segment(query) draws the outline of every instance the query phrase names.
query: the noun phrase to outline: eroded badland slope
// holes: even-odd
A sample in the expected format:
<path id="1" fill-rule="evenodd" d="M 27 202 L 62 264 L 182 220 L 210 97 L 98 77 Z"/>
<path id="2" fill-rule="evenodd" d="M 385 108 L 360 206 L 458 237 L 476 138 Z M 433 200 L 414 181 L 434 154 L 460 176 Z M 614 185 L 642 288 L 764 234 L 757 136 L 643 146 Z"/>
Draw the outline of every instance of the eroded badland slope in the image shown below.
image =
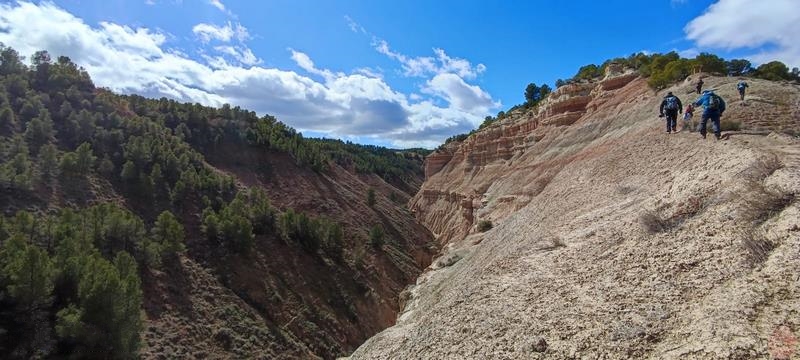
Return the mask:
<path id="1" fill-rule="evenodd" d="M 655 94 L 636 74 L 617 72 L 602 81 L 562 86 L 534 112 L 518 113 L 428 157 L 426 165 L 427 180 L 411 205 L 417 217 L 436 234 L 447 250 L 404 295 L 405 308 L 396 325 L 374 336 L 354 353 L 351 359 L 658 358 L 789 358 L 797 355 L 800 325 L 800 205 L 795 196 L 800 190 L 800 141 L 785 134 L 800 131 L 800 89 L 794 85 L 752 79 L 746 104 L 739 103 L 734 78 L 708 77 L 705 84 L 729 101 L 724 120 L 743 123 L 744 132 L 728 132 L 723 141 L 704 140 L 696 133 L 664 134 L 663 121 L 657 117 L 658 104 L 669 89 L 686 103 L 694 99 L 692 79 Z M 495 228 L 482 233 L 475 228 L 480 220 L 491 220 Z"/>

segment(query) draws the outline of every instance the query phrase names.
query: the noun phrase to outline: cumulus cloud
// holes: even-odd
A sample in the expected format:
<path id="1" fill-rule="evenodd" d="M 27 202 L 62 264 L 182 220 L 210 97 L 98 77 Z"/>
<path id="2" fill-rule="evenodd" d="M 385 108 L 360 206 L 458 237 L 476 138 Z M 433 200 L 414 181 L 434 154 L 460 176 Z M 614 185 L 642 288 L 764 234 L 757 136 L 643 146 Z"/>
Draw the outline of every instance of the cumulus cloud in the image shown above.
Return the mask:
<path id="1" fill-rule="evenodd" d="M 689 22 L 684 29 L 687 38 L 694 41 L 699 47 L 712 48 L 720 48 L 728 50 L 739 49 L 752 49 L 753 53 L 750 58 L 757 62 L 765 62 L 778 59 L 790 66 L 800 66 L 800 43 L 797 39 L 797 34 L 800 34 L 800 14 L 798 0 L 777 0 L 763 1 L 741 0 L 720 0 L 709 7 L 705 13 Z"/>
<path id="2" fill-rule="evenodd" d="M 340 137 L 365 136 L 390 142 L 397 146 L 435 146 L 454 133 L 465 132 L 479 124 L 492 106 L 496 105 L 485 91 L 464 81 L 459 74 L 482 71 L 466 62 L 437 53 L 436 75 L 427 81 L 422 95 L 408 96 L 391 88 L 382 78 L 364 69 L 348 74 L 318 67 L 306 53 L 290 49 L 290 56 L 308 76 L 292 71 L 258 66 L 261 61 L 251 50 L 241 44 L 221 44 L 212 48 L 215 53 L 204 53 L 198 60 L 169 47 L 174 37 L 146 28 L 137 28 L 106 22 L 93 26 L 51 3 L 18 2 L 12 4 L 0 3 L 0 41 L 26 55 L 45 48 L 54 56 L 65 55 L 87 70 L 97 85 L 123 93 L 135 93 L 154 98 L 164 97 L 216 106 L 228 103 L 250 109 L 262 114 L 271 114 L 302 131 L 309 130 Z M 233 24 L 222 27 L 224 35 L 209 35 L 208 40 L 238 39 Z"/>
<path id="3" fill-rule="evenodd" d="M 245 27 L 238 23 L 234 25 L 229 22 L 225 25 L 221 26 L 205 23 L 199 23 L 192 28 L 192 31 L 198 38 L 207 43 L 213 40 L 224 42 L 228 42 L 234 39 L 241 41 L 245 41 L 249 39 L 249 32 Z"/>
<path id="4" fill-rule="evenodd" d="M 450 73 L 443 73 L 435 76 L 426 83 L 426 87 L 422 89 L 423 92 L 439 96 L 447 100 L 455 108 L 466 111 L 472 111 L 487 112 L 491 108 L 499 106 L 499 104 L 494 103 L 490 95 L 477 86 L 467 84 L 461 77 L 456 74 Z"/>

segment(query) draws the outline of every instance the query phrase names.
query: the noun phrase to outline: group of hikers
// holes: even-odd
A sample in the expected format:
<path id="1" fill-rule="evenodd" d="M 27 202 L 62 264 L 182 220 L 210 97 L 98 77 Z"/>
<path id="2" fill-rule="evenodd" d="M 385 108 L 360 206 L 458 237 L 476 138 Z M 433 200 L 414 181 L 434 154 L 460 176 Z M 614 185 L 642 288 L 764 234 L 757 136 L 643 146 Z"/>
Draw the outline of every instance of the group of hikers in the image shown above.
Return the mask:
<path id="1" fill-rule="evenodd" d="M 693 117 L 695 108 L 701 105 L 704 109 L 699 126 L 700 135 L 705 139 L 707 132 L 707 123 L 710 118 L 712 124 L 714 135 L 717 140 L 721 138 L 720 118 L 723 114 L 726 108 L 726 103 L 721 97 L 710 90 L 702 90 L 703 81 L 701 78 L 697 83 L 696 87 L 697 93 L 702 95 L 693 103 L 688 104 L 684 111 L 682 101 L 670 91 L 662 100 L 659 110 L 660 114 L 659 117 L 666 117 L 666 133 L 678 132 L 676 128 L 678 114 L 682 112 L 684 122 L 683 129 L 688 128 L 693 131 L 692 127 L 690 123 Z M 742 101 L 744 100 L 746 89 L 750 86 L 742 79 L 736 86 Z"/>

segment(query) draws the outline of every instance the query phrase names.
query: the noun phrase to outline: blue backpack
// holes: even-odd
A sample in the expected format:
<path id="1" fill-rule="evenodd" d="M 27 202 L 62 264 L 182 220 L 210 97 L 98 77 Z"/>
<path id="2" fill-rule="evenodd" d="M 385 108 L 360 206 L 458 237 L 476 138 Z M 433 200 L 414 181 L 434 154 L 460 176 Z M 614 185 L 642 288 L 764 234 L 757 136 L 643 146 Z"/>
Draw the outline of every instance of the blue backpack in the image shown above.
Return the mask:
<path id="1" fill-rule="evenodd" d="M 673 96 L 671 96 L 666 98 L 666 100 L 665 109 L 670 110 L 678 110 L 679 106 L 678 105 L 678 101 L 677 97 Z"/>

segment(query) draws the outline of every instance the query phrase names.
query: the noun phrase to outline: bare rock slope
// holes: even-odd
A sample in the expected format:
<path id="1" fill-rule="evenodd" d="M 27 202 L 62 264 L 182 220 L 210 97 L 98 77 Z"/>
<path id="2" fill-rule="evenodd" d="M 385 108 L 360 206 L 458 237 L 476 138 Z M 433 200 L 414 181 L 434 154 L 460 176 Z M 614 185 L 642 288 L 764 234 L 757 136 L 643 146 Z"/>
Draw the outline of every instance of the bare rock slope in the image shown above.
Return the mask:
<path id="1" fill-rule="evenodd" d="M 610 75 L 602 82 L 562 86 L 536 111 L 516 113 L 457 144 L 449 144 L 428 159 L 425 184 L 410 204 L 418 218 L 446 245 L 440 258 L 402 296 L 405 307 L 396 324 L 370 339 L 353 354 L 351 359 L 578 358 L 791 358 L 800 356 L 800 205 L 800 141 L 791 135 L 800 131 L 800 90 L 798 86 L 753 80 L 747 102 L 741 103 L 735 93 L 736 79 L 709 77 L 705 81 L 729 102 L 725 121 L 742 123 L 743 132 L 727 132 L 722 141 L 704 140 L 687 130 L 667 136 L 656 110 L 666 90 L 655 94 L 635 73 Z M 695 99 L 690 80 L 670 89 L 687 102 Z M 475 229 L 479 220 L 493 221 L 494 229 L 481 233 Z"/>

